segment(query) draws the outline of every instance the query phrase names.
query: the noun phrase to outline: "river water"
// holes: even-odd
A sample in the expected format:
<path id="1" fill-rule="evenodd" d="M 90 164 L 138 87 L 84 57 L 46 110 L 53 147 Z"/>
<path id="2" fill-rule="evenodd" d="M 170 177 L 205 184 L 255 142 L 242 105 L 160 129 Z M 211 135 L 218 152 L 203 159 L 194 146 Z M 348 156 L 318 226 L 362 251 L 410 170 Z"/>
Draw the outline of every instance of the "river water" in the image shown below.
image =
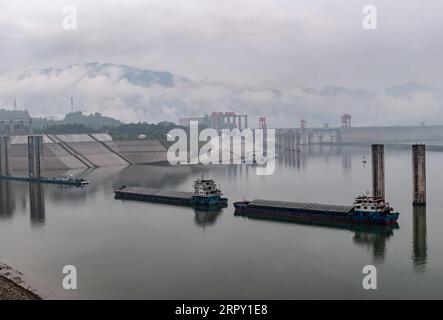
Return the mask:
<path id="1" fill-rule="evenodd" d="M 234 216 L 232 201 L 255 198 L 350 205 L 355 196 L 371 188 L 371 167 L 362 163 L 362 158 L 370 159 L 370 147 L 349 147 L 323 146 L 305 149 L 300 153 L 283 153 L 278 156 L 275 174 L 268 176 L 257 176 L 255 167 L 246 165 L 177 167 L 155 166 L 135 166 L 127 168 L 104 168 L 80 174 L 91 181 L 91 185 L 83 189 L 48 185 L 43 186 L 3 181 L 0 185 L 0 260 L 21 271 L 44 298 L 90 299 L 207 299 L 388 298 L 443 298 L 443 198 L 440 193 L 443 183 L 443 153 L 427 152 L 428 204 L 426 208 L 412 209 L 412 189 L 411 156 L 408 150 L 386 150 L 386 193 L 391 205 L 401 213 L 398 228 L 342 228 L 253 219 Z M 229 206 L 218 212 L 197 211 L 190 208 L 113 199 L 113 188 L 122 185 L 140 186 L 190 191 L 194 180 L 202 175 L 214 178 L 230 201 Z M 78 290 L 65 290 L 62 286 L 63 275 L 62 270 L 65 265 L 75 265 L 78 275 Z M 377 269 L 377 290 L 364 291 L 362 270 L 365 265 L 374 265 Z"/>

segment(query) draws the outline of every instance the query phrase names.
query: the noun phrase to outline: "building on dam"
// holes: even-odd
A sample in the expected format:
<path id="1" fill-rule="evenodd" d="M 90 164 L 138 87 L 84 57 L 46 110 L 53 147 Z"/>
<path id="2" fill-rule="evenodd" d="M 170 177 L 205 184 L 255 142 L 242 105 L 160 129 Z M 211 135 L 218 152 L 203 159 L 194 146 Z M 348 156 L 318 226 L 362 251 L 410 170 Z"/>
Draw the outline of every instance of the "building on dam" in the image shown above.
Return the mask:
<path id="1" fill-rule="evenodd" d="M 32 128 L 32 119 L 27 111 L 15 110 L 8 110 L 0 109 L 0 135 L 4 136 L 8 136 L 18 134 L 32 134 L 33 129 Z"/>

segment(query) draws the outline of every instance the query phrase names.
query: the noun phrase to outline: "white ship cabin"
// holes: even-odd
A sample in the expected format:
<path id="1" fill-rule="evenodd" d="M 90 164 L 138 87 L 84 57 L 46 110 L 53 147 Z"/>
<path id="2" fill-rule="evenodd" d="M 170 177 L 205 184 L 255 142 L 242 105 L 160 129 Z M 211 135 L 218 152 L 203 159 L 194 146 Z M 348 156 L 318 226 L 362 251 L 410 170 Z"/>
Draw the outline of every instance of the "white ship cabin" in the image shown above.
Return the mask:
<path id="1" fill-rule="evenodd" d="M 355 211 L 370 212 L 374 212 L 378 211 L 382 212 L 386 211 L 387 205 L 384 198 L 383 197 L 379 198 L 375 198 L 371 196 L 365 195 L 361 195 L 356 198 L 354 203 L 355 209 Z"/>
<path id="2" fill-rule="evenodd" d="M 194 191 L 195 195 L 202 196 L 209 196 L 222 195 L 221 191 L 217 188 L 215 181 L 212 179 L 205 179 L 202 175 L 202 178 L 195 181 L 194 186 Z"/>

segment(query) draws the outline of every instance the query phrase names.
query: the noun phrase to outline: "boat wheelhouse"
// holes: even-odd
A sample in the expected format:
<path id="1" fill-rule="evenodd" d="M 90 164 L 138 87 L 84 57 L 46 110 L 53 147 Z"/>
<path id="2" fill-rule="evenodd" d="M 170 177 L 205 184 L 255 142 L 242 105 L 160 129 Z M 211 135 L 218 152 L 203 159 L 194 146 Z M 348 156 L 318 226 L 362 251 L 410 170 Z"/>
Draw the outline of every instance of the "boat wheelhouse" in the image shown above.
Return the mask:
<path id="1" fill-rule="evenodd" d="M 217 188 L 215 181 L 212 179 L 205 179 L 202 175 L 201 179 L 197 179 L 194 183 L 194 194 L 197 196 L 221 196 L 222 194 L 221 190 Z"/>
<path id="2" fill-rule="evenodd" d="M 368 195 L 360 195 L 355 199 L 354 204 L 354 211 L 356 212 L 369 213 L 389 213 L 393 211 L 393 208 L 389 207 L 389 203 L 386 203 L 384 197 L 373 198 L 375 197 Z"/>

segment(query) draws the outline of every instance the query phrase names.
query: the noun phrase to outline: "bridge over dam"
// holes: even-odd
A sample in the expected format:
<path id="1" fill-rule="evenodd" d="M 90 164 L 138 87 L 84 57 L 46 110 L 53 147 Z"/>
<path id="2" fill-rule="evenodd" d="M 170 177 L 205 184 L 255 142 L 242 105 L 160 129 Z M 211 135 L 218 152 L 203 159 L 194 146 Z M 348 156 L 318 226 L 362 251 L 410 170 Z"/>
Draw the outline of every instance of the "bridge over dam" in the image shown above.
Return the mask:
<path id="1" fill-rule="evenodd" d="M 43 156 L 42 163 L 45 170 L 59 170 L 82 169 L 117 166 L 128 166 L 134 164 L 146 164 L 167 161 L 166 149 L 158 140 L 115 140 L 108 134 L 103 133 L 95 134 L 43 134 Z M 23 171 L 28 170 L 28 135 L 14 135 L 10 137 L 9 154 L 9 164 L 11 171 Z"/>
<path id="2" fill-rule="evenodd" d="M 368 127 L 353 127 L 331 128 L 300 128 L 276 129 L 276 146 L 281 149 L 288 150 L 298 150 L 299 146 L 315 144 L 362 144 L 385 143 L 422 142 L 443 141 L 443 125 L 438 125 L 434 126 L 402 126 Z"/>

